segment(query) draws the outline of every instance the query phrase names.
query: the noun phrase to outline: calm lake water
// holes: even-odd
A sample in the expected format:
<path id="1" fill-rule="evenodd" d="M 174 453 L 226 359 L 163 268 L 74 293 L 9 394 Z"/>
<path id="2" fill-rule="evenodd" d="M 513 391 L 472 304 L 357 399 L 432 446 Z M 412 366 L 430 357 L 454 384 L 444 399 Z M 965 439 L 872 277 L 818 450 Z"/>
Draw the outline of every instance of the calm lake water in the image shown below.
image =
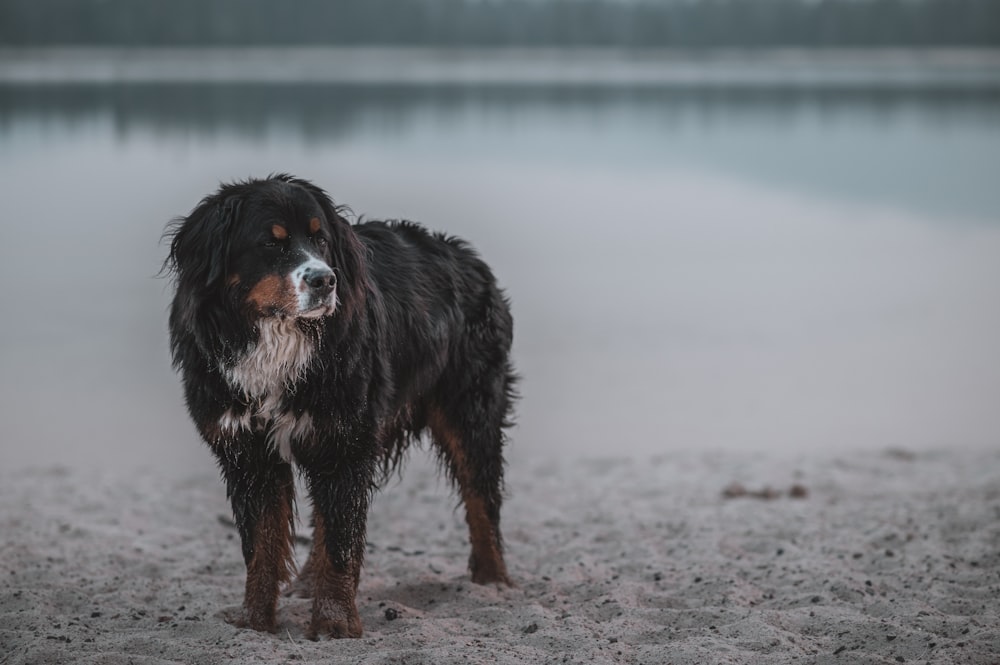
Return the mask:
<path id="1" fill-rule="evenodd" d="M 371 85 L 140 84 L 0 86 L 0 196 L 4 237 L 0 247 L 0 418 L 0 462 L 4 467 L 94 461 L 185 470 L 209 460 L 183 410 L 178 380 L 171 371 L 165 331 L 169 284 L 156 276 L 166 250 L 158 241 L 166 221 L 189 210 L 221 181 L 285 170 L 313 180 L 360 215 L 409 218 L 470 239 L 493 266 L 515 305 L 517 365 L 524 378 L 511 457 L 646 455 L 682 450 L 765 449 L 787 451 L 897 447 L 916 449 L 1000 445 L 1000 95 L 988 92 L 813 88 L 661 86 Z"/>

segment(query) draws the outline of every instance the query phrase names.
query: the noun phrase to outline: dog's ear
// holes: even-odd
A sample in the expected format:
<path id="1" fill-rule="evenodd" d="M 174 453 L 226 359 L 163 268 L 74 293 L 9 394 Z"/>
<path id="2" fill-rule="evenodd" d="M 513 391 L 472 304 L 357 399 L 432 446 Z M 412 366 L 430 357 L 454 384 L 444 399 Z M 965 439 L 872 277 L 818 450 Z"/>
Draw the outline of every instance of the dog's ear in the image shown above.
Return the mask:
<path id="1" fill-rule="evenodd" d="M 174 220 L 164 233 L 164 239 L 170 241 L 170 249 L 161 272 L 174 277 L 176 289 L 170 312 L 171 344 L 175 365 L 183 364 L 189 356 L 181 347 L 186 340 L 193 340 L 202 353 L 211 356 L 224 356 L 237 338 L 234 319 L 221 305 L 227 301 L 222 297 L 227 273 L 231 231 L 238 218 L 243 198 L 240 191 L 231 184 L 202 200 L 188 216 Z M 217 300 L 217 306 L 204 307 L 205 303 Z"/>
<path id="2" fill-rule="evenodd" d="M 283 174 L 275 177 L 303 188 L 316 200 L 329 223 L 332 236 L 331 251 L 333 266 L 337 274 L 338 296 L 343 307 L 345 316 L 349 317 L 363 302 L 366 295 L 367 275 L 364 248 L 344 214 L 349 214 L 347 208 L 336 205 L 325 191 L 309 181 Z"/>
<path id="3" fill-rule="evenodd" d="M 240 212 L 241 197 L 223 190 L 203 199 L 188 216 L 174 220 L 163 236 L 170 239 L 170 250 L 164 265 L 164 271 L 174 275 L 179 286 L 199 290 L 211 287 L 226 275 L 227 269 L 231 230 Z"/>

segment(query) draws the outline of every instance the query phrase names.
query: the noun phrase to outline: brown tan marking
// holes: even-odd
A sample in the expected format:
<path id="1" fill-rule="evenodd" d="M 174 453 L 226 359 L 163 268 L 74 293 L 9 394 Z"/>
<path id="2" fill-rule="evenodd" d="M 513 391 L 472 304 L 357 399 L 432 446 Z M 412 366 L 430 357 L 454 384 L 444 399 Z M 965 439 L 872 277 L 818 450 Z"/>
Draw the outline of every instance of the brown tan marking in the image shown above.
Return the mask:
<path id="1" fill-rule="evenodd" d="M 363 633 L 362 623 L 356 605 L 356 594 L 360 578 L 361 560 L 353 560 L 349 562 L 346 570 L 337 570 L 331 561 L 326 546 L 325 526 L 321 515 L 314 513 L 313 547 L 307 563 L 308 574 L 313 586 L 313 602 L 311 622 L 306 634 L 307 638 L 315 640 L 321 635 L 329 635 L 336 638 L 361 637 Z"/>
<path id="2" fill-rule="evenodd" d="M 260 280 L 250 291 L 247 296 L 247 301 L 254 305 L 259 311 L 264 312 L 274 309 L 290 311 L 296 307 L 296 295 L 288 280 L 278 275 L 267 275 Z"/>
<path id="3" fill-rule="evenodd" d="M 271 229 L 272 235 L 276 240 L 284 240 L 288 238 L 288 233 L 287 229 L 283 226 L 279 224 L 274 224 Z"/>
<path id="4" fill-rule="evenodd" d="M 459 437 L 447 422 L 443 414 L 437 408 L 430 411 L 429 423 L 435 442 L 444 448 L 460 487 L 461 497 L 466 510 L 466 520 L 469 528 L 471 548 L 470 565 L 472 581 L 479 584 L 500 584 L 511 585 L 496 532 L 488 517 L 485 503 L 482 497 L 473 491 L 473 473 L 469 466 Z"/>
<path id="5" fill-rule="evenodd" d="M 309 234 L 315 234 L 320 230 L 321 226 L 321 220 L 316 217 L 310 219 L 309 224 Z"/>
<path id="6" fill-rule="evenodd" d="M 295 564 L 292 557 L 293 525 L 292 495 L 294 491 L 290 474 L 286 483 L 275 495 L 277 505 L 269 506 L 261 515 L 256 525 L 253 536 L 253 556 L 248 564 L 242 618 L 235 623 L 260 631 L 274 632 L 276 628 L 275 613 L 281 585 L 290 579 Z"/>

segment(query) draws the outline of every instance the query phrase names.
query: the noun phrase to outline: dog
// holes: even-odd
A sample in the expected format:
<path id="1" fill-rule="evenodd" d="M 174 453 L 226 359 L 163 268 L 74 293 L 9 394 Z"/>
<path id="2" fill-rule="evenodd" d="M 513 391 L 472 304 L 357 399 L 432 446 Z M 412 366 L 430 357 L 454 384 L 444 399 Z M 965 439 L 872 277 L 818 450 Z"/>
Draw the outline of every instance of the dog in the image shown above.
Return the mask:
<path id="1" fill-rule="evenodd" d="M 259 631 L 275 631 L 278 596 L 294 574 L 294 465 L 302 476 L 312 505 L 312 547 L 289 592 L 313 598 L 308 637 L 360 637 L 363 631 L 355 600 L 366 544 L 367 511 L 374 489 L 395 469 L 408 445 L 428 434 L 464 505 L 471 545 L 469 564 L 473 583 L 510 585 L 500 528 L 506 432 L 511 425 L 516 378 L 510 356 L 513 326 L 509 302 L 489 267 L 467 243 L 407 221 L 347 221 L 351 213 L 310 181 L 280 174 L 223 185 L 166 229 L 169 251 L 164 267 L 175 287 L 168 319 L 173 364 L 181 376 L 187 409 L 199 432 L 218 461 L 241 540 L 246 573 L 244 602 L 233 623 Z"/>

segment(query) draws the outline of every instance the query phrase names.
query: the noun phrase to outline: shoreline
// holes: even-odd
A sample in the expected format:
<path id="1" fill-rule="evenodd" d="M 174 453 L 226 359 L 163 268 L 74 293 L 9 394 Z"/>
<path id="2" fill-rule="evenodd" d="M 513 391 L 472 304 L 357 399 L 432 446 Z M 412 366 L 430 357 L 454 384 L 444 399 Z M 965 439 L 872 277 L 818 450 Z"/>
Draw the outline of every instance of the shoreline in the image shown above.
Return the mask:
<path id="1" fill-rule="evenodd" d="M 86 47 L 0 48 L 0 85 L 243 84 L 530 86 L 623 88 L 849 89 L 936 90 L 1000 90 L 1000 49 L 935 48 L 931 49 L 731 49 L 693 50 L 589 48 L 450 48 L 352 47 Z"/>
<path id="2" fill-rule="evenodd" d="M 237 536 L 221 519 L 229 514 L 222 484 L 210 470 L 183 478 L 111 471 L 39 470 L 0 474 L 0 525 L 6 537 L 0 549 L 0 642 L 6 663 L 220 663 L 226 662 L 499 663 L 571 662 L 590 663 L 890 663 L 994 663 L 1000 652 L 1000 452 L 962 450 L 913 453 L 894 451 L 796 458 L 767 454 L 683 454 L 640 459 L 519 461 L 510 469 L 504 521 L 508 563 L 517 588 L 497 590 L 468 581 L 465 525 L 455 500 L 426 454 L 414 451 L 402 476 L 376 496 L 369 521 L 369 548 L 358 599 L 366 636 L 358 640 L 309 642 L 303 636 L 310 601 L 281 598 L 276 636 L 237 630 L 221 618 L 241 602 L 244 569 Z M 735 482 L 748 491 L 727 499 Z M 308 548 L 299 543 L 295 555 L 300 565 Z M 758 499 L 768 486 L 778 495 Z"/>

